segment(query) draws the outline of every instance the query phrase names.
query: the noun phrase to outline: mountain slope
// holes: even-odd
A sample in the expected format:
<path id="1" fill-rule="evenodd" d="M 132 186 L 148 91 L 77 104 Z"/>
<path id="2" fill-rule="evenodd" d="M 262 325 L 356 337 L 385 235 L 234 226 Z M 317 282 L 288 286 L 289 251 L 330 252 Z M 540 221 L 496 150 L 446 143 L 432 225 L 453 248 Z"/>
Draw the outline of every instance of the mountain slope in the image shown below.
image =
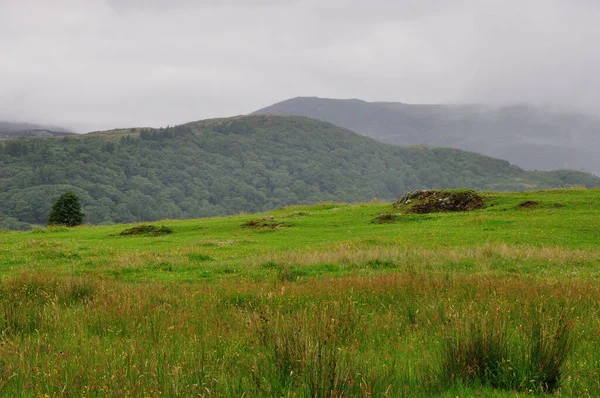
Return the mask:
<path id="1" fill-rule="evenodd" d="M 274 114 L 306 116 L 335 124 L 383 142 L 404 145 L 423 144 L 458 148 L 504 159 L 523 168 L 546 170 L 564 168 L 583 170 L 600 175 L 600 120 L 592 116 L 527 106 L 490 107 L 474 105 L 412 105 L 400 103 L 368 102 L 357 100 L 344 100 L 301 97 L 281 102 L 259 110 L 254 114 Z"/>
<path id="2" fill-rule="evenodd" d="M 74 133 L 60 127 L 52 126 L 46 126 L 28 123 L 18 123 L 14 122 L 0 121 L 0 140 L 28 137 L 53 137 L 69 135 L 73 135 Z"/>
<path id="3" fill-rule="evenodd" d="M 600 186 L 600 179 L 584 173 L 569 171 L 541 173 L 526 172 L 504 161 L 454 149 L 423 147 L 408 148 L 384 144 L 324 122 L 296 116 L 247 116 L 196 122 L 171 128 L 155 130 L 145 129 L 121 130 L 53 139 L 11 140 L 0 143 L 0 212 L 5 218 L 0 224 L 13 228 L 27 227 L 21 223 L 44 224 L 52 202 L 66 190 L 75 190 L 82 199 L 88 223 L 126 222 L 172 218 L 187 218 L 261 211 L 290 204 L 329 201 L 365 201 L 377 197 L 391 201 L 411 189 L 465 187 L 496 190 L 521 190 L 575 185 Z"/>

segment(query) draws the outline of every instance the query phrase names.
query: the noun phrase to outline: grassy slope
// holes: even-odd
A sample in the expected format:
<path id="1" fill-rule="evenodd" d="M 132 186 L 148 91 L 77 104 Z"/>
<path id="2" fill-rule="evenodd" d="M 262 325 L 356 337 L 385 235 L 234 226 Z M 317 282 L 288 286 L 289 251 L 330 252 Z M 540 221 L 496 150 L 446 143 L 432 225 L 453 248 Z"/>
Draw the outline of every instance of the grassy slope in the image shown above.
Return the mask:
<path id="1" fill-rule="evenodd" d="M 121 274 L 134 279 L 195 280 L 220 277 L 226 269 L 241 276 L 263 272 L 257 266 L 266 257 L 284 260 L 299 253 L 318 262 L 320 252 L 327 259 L 335 253 L 350 260 L 359 253 L 375 256 L 388 250 L 401 259 L 404 252 L 439 251 L 472 251 L 474 247 L 489 247 L 492 251 L 508 245 L 513 250 L 530 250 L 534 252 L 540 247 L 553 247 L 570 251 L 594 252 L 600 239 L 600 228 L 595 224 L 600 210 L 600 190 L 553 190 L 544 192 L 512 193 L 491 193 L 486 195 L 487 208 L 477 212 L 457 214 L 405 215 L 395 224 L 376 224 L 371 221 L 379 214 L 395 212 L 387 202 L 354 204 L 331 203 L 312 206 L 288 207 L 262 214 L 176 221 L 168 220 L 157 223 L 174 228 L 175 234 L 158 237 L 128 237 L 115 236 L 128 226 L 88 227 L 72 229 L 44 229 L 26 233 L 4 233 L 0 238 L 4 250 L 0 254 L 1 273 L 8 274 L 25 269 L 36 270 L 47 269 L 68 273 Z M 275 220 L 289 224 L 275 230 L 243 228 L 243 222 L 271 215 Z M 527 200 L 537 200 L 540 204 L 532 209 L 521 209 L 516 205 Z M 195 254 L 204 254 L 213 258 L 201 264 L 193 260 Z M 156 263 L 172 264 L 167 273 L 155 268 Z M 552 269 L 557 272 L 566 270 Z"/>
<path id="2" fill-rule="evenodd" d="M 564 396 L 600 395 L 599 298 L 600 257 L 598 253 L 600 190 L 560 190 L 543 192 L 486 194 L 487 209 L 463 214 L 406 215 L 394 224 L 372 224 L 378 214 L 393 212 L 390 203 L 344 204 L 332 203 L 306 207 L 288 207 L 260 215 L 245 215 L 200 220 L 164 221 L 176 233 L 158 237 L 115 237 L 126 225 L 40 230 L 26 233 L 8 232 L 0 234 L 0 271 L 5 279 L 0 290 L 0 314 L 4 324 L 1 347 L 0 392 L 11 395 L 21 390 L 34 394 L 85 393 L 112 396 L 174 394 L 238 395 L 247 390 L 254 396 L 327 395 L 332 390 L 341 395 L 399 396 L 458 395 L 515 396 L 485 387 L 443 381 L 440 356 L 448 336 L 459 334 L 472 321 L 504 322 L 514 353 L 527 352 L 527 334 L 539 317 L 547 327 L 566 314 L 574 326 L 575 345 L 562 386 Z M 284 225 L 274 230 L 242 228 L 242 223 L 267 216 Z M 523 365 L 514 364 L 522 393 L 537 387 Z M 524 210 L 517 206 L 528 199 L 539 202 L 539 206 Z"/>

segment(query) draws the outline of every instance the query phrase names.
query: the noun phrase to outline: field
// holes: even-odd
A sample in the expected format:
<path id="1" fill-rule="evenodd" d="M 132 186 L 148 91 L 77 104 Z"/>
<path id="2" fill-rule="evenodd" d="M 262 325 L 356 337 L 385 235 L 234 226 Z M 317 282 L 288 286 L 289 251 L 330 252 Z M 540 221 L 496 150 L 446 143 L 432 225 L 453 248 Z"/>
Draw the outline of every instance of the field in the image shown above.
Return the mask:
<path id="1" fill-rule="evenodd" d="M 287 207 L 263 214 L 153 223 L 157 233 L 120 235 L 140 224 L 68 228 L 53 227 L 24 232 L 0 232 L 0 396 L 205 396 L 284 397 L 517 396 L 521 395 L 600 396 L 600 190 L 573 189 L 523 193 L 485 193 L 485 209 L 462 213 L 402 214 L 389 203 L 378 202 L 355 204 L 330 203 L 303 207 Z"/>

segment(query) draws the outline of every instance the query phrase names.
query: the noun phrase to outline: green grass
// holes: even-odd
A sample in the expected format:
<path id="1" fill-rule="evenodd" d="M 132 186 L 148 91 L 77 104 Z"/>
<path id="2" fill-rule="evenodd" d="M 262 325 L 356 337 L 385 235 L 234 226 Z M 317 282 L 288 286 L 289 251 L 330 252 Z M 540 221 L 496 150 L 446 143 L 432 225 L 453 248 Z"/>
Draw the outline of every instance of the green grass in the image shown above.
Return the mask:
<path id="1" fill-rule="evenodd" d="M 55 228 L 0 233 L 0 394 L 6 396 L 157 396 L 162 395 L 245 396 L 508 396 L 551 393 L 567 396 L 600 396 L 600 251 L 600 190 L 578 189 L 523 193 L 485 193 L 486 209 L 465 213 L 397 214 L 390 203 L 341 204 L 329 203 L 306 207 L 289 207 L 263 214 L 155 223 L 173 229 L 169 235 L 118 235 L 137 224 L 99 227 Z M 389 223 L 372 223 L 380 214 L 395 214 Z M 535 207 L 518 207 L 525 201 L 539 202 Z M 251 220 L 261 220 L 258 228 L 247 227 Z"/>
<path id="2" fill-rule="evenodd" d="M 173 230 L 174 234 L 159 236 L 117 236 L 123 231 L 137 225 L 116 225 L 107 227 L 55 228 L 40 229 L 27 233 L 5 232 L 0 235 L 0 275 L 9 275 L 25 271 L 50 271 L 65 274 L 113 276 L 123 280 L 188 281 L 223 279 L 222 268 L 236 269 L 236 277 L 263 277 L 264 271 L 259 265 L 267 261 L 298 263 L 310 273 L 322 270 L 322 263 L 336 262 L 340 267 L 332 273 L 351 272 L 361 268 L 369 261 L 393 261 L 401 268 L 411 266 L 429 271 L 428 263 L 434 262 L 436 272 L 455 271 L 457 264 L 472 262 L 477 267 L 466 267 L 470 273 L 512 273 L 562 277 L 575 274 L 595 277 L 599 275 L 597 249 L 600 238 L 600 226 L 597 221 L 600 210 L 600 192 L 596 190 L 558 190 L 538 193 L 486 194 L 487 209 L 459 214 L 398 215 L 393 222 L 379 224 L 371 222 L 378 216 L 394 210 L 386 203 L 344 204 L 339 203 L 323 204 L 310 207 L 289 207 L 259 215 L 244 215 L 220 218 L 178 221 L 165 220 L 158 223 Z M 281 228 L 248 228 L 243 224 L 266 216 L 273 217 L 265 223 L 282 224 Z M 520 209 L 518 204 L 533 199 L 540 203 L 536 208 Z M 157 264 L 172 264 L 169 273 L 153 271 Z M 443 253 L 448 256 L 448 262 L 438 256 Z"/>

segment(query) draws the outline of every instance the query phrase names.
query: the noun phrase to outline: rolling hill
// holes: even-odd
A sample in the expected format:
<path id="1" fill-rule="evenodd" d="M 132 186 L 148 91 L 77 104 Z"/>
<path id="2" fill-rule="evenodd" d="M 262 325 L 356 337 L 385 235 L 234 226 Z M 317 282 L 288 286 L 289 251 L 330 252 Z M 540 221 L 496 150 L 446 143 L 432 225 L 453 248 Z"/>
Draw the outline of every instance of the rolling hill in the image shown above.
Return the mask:
<path id="1" fill-rule="evenodd" d="M 402 145 L 415 145 L 422 144 L 458 148 L 508 160 L 512 163 L 529 170 L 546 170 L 566 168 L 581 170 L 600 175 L 600 119 L 584 114 L 524 105 L 497 107 L 478 105 L 416 105 L 386 102 L 367 102 L 355 99 L 349 100 L 328 99 L 309 97 L 301 97 L 287 100 L 259 110 L 254 114 L 276 114 L 305 116 L 329 122 L 383 142 Z"/>
<path id="2" fill-rule="evenodd" d="M 62 192 L 73 190 L 82 200 L 87 222 L 93 224 L 201 217 L 260 211 L 293 204 L 306 204 L 327 201 L 360 202 L 375 198 L 394 200 L 409 190 L 421 188 L 469 188 L 493 190 L 526 190 L 577 185 L 600 186 L 600 178 L 584 173 L 567 170 L 552 172 L 527 172 L 505 161 L 454 149 L 427 147 L 402 147 L 381 143 L 328 123 L 298 116 L 263 116 L 255 115 L 195 122 L 166 129 L 131 129 L 72 136 L 55 139 L 27 139 L 3 141 L 0 146 L 0 227 L 17 229 L 45 223 L 51 205 Z"/>

